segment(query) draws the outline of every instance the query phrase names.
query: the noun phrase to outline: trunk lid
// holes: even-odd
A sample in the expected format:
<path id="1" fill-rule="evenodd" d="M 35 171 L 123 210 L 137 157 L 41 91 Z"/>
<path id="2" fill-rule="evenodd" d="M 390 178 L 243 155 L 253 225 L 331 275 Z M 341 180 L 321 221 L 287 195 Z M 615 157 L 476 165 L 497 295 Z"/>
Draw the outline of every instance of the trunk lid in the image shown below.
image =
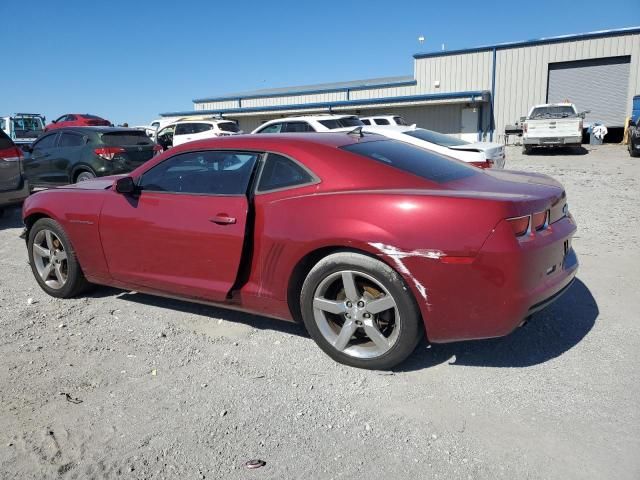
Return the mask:
<path id="1" fill-rule="evenodd" d="M 576 117 L 572 117 L 568 118 L 551 118 L 545 119 L 527 120 L 527 132 L 526 134 L 528 138 L 538 138 L 561 137 L 574 136 L 582 134 L 582 122 L 580 118 Z"/>

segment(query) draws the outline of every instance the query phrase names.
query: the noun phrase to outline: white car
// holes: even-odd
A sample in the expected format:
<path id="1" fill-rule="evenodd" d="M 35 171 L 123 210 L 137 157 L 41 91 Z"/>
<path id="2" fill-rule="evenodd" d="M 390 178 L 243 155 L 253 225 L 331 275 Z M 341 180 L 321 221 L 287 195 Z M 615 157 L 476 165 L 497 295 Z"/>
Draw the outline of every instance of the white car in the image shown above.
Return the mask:
<path id="1" fill-rule="evenodd" d="M 381 115 L 368 116 L 364 117 L 361 116 L 360 119 L 365 125 L 372 126 L 410 126 L 401 116 L 397 115 L 386 115 L 381 114 Z"/>
<path id="2" fill-rule="evenodd" d="M 158 131 L 156 136 L 156 140 L 165 150 L 172 147 L 188 142 L 222 136 L 226 136 L 235 135 L 243 133 L 235 122 L 230 120 L 216 119 L 199 119 L 195 120 L 180 120 L 166 126 Z"/>
<path id="3" fill-rule="evenodd" d="M 363 132 L 375 133 L 380 135 L 407 143 L 451 157 L 471 164 L 480 168 L 504 168 L 505 162 L 505 150 L 503 145 L 497 143 L 481 142 L 472 143 L 444 134 L 412 126 L 386 126 L 382 127 L 364 127 Z"/>
<path id="4" fill-rule="evenodd" d="M 293 133 L 316 132 L 329 132 L 350 131 L 357 127 L 365 126 L 355 115 L 349 115 L 320 114 L 322 115 L 297 116 L 275 119 L 266 122 L 252 132 L 252 134 L 269 133 Z"/>

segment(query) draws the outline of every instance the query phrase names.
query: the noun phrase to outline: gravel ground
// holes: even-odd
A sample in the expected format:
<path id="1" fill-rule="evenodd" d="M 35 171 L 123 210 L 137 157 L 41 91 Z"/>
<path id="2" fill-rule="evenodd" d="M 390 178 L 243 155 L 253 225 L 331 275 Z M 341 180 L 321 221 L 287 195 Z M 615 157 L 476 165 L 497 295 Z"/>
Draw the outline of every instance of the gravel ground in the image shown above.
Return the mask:
<path id="1" fill-rule="evenodd" d="M 100 287 L 90 298 L 55 300 L 40 291 L 27 265 L 18 209 L 0 221 L 0 478 L 59 478 L 302 479 L 358 478 L 555 479 L 640 479 L 640 321 L 638 222 L 640 213 L 640 160 L 630 158 L 621 146 L 600 146 L 582 154 L 542 154 L 523 157 L 515 147 L 508 150 L 508 168 L 548 173 L 565 183 L 571 209 L 580 227 L 574 245 L 582 265 L 575 285 L 558 301 L 508 338 L 443 345 L 420 345 L 409 361 L 393 373 L 364 371 L 337 365 L 320 351 L 300 326 L 228 311 Z M 267 462 L 261 469 L 246 470 L 245 461 L 258 458 Z"/>

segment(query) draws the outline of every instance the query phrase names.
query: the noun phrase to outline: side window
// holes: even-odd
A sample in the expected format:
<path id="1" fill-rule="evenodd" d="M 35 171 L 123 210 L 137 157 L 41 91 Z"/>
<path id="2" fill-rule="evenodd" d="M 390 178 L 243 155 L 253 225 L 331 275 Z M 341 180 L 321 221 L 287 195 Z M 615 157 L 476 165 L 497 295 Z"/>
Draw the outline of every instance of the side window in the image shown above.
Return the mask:
<path id="1" fill-rule="evenodd" d="M 57 133 L 43 137 L 34 144 L 33 149 L 34 150 L 40 150 L 44 149 L 53 148 L 55 145 L 55 141 L 58 135 L 57 136 Z"/>
<path id="2" fill-rule="evenodd" d="M 190 194 L 229 195 L 242 195 L 246 193 L 254 166 L 260 154 L 253 152 L 215 151 L 204 151 L 179 154 L 164 161 L 143 174 L 139 184 L 143 192 L 147 191 Z"/>
<path id="3" fill-rule="evenodd" d="M 0 130 L 5 130 L 6 126 L 5 128 L 5 121 L 4 119 L 0 119 Z"/>
<path id="4" fill-rule="evenodd" d="M 65 121 L 72 121 L 77 120 L 77 117 L 74 115 L 67 115 Z"/>
<path id="5" fill-rule="evenodd" d="M 285 128 L 284 132 L 289 133 L 312 132 L 316 131 L 306 122 L 288 122 L 285 124 Z"/>
<path id="6" fill-rule="evenodd" d="M 314 177 L 300 165 L 294 161 L 281 155 L 273 153 L 269 153 L 260 176 L 258 191 L 261 192 L 300 185 L 306 184 L 314 181 Z"/>
<path id="7" fill-rule="evenodd" d="M 194 133 L 194 127 L 193 129 L 194 124 L 188 123 L 184 123 L 180 124 L 177 124 L 175 128 L 175 136 L 182 135 L 190 134 Z"/>
<path id="8" fill-rule="evenodd" d="M 366 125 L 371 125 L 371 123 L 369 119 L 362 119 L 361 121 Z"/>
<path id="9" fill-rule="evenodd" d="M 390 123 L 388 119 L 380 118 L 376 118 L 378 119 L 374 119 L 375 123 L 378 125 L 390 125 Z"/>
<path id="10" fill-rule="evenodd" d="M 66 133 L 61 133 L 60 138 L 58 142 L 58 147 L 76 147 L 81 146 L 85 144 L 84 137 L 80 135 L 72 133 L 68 133 L 64 132 Z"/>
<path id="11" fill-rule="evenodd" d="M 64 115 L 60 117 L 56 120 L 55 121 L 56 123 L 61 122 L 63 122 L 67 120 L 68 115 Z"/>
<path id="12" fill-rule="evenodd" d="M 280 123 L 275 123 L 264 128 L 257 133 L 280 133 L 284 124 Z"/>
<path id="13" fill-rule="evenodd" d="M 204 123 L 196 123 L 191 125 L 193 125 L 193 132 L 191 133 L 199 133 L 211 130 L 214 127 L 210 124 Z"/>

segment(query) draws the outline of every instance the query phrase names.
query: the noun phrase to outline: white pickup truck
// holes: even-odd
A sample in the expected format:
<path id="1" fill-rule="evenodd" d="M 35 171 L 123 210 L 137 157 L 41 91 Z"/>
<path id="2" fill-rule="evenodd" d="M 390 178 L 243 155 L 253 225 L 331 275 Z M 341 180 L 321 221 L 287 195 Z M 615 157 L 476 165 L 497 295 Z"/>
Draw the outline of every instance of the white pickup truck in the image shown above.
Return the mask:
<path id="1" fill-rule="evenodd" d="M 528 154 L 533 147 L 547 147 L 580 146 L 582 141 L 584 112 L 579 114 L 574 104 L 567 103 L 537 105 L 531 108 L 527 117 L 521 119 L 523 124 L 523 153 Z"/>

